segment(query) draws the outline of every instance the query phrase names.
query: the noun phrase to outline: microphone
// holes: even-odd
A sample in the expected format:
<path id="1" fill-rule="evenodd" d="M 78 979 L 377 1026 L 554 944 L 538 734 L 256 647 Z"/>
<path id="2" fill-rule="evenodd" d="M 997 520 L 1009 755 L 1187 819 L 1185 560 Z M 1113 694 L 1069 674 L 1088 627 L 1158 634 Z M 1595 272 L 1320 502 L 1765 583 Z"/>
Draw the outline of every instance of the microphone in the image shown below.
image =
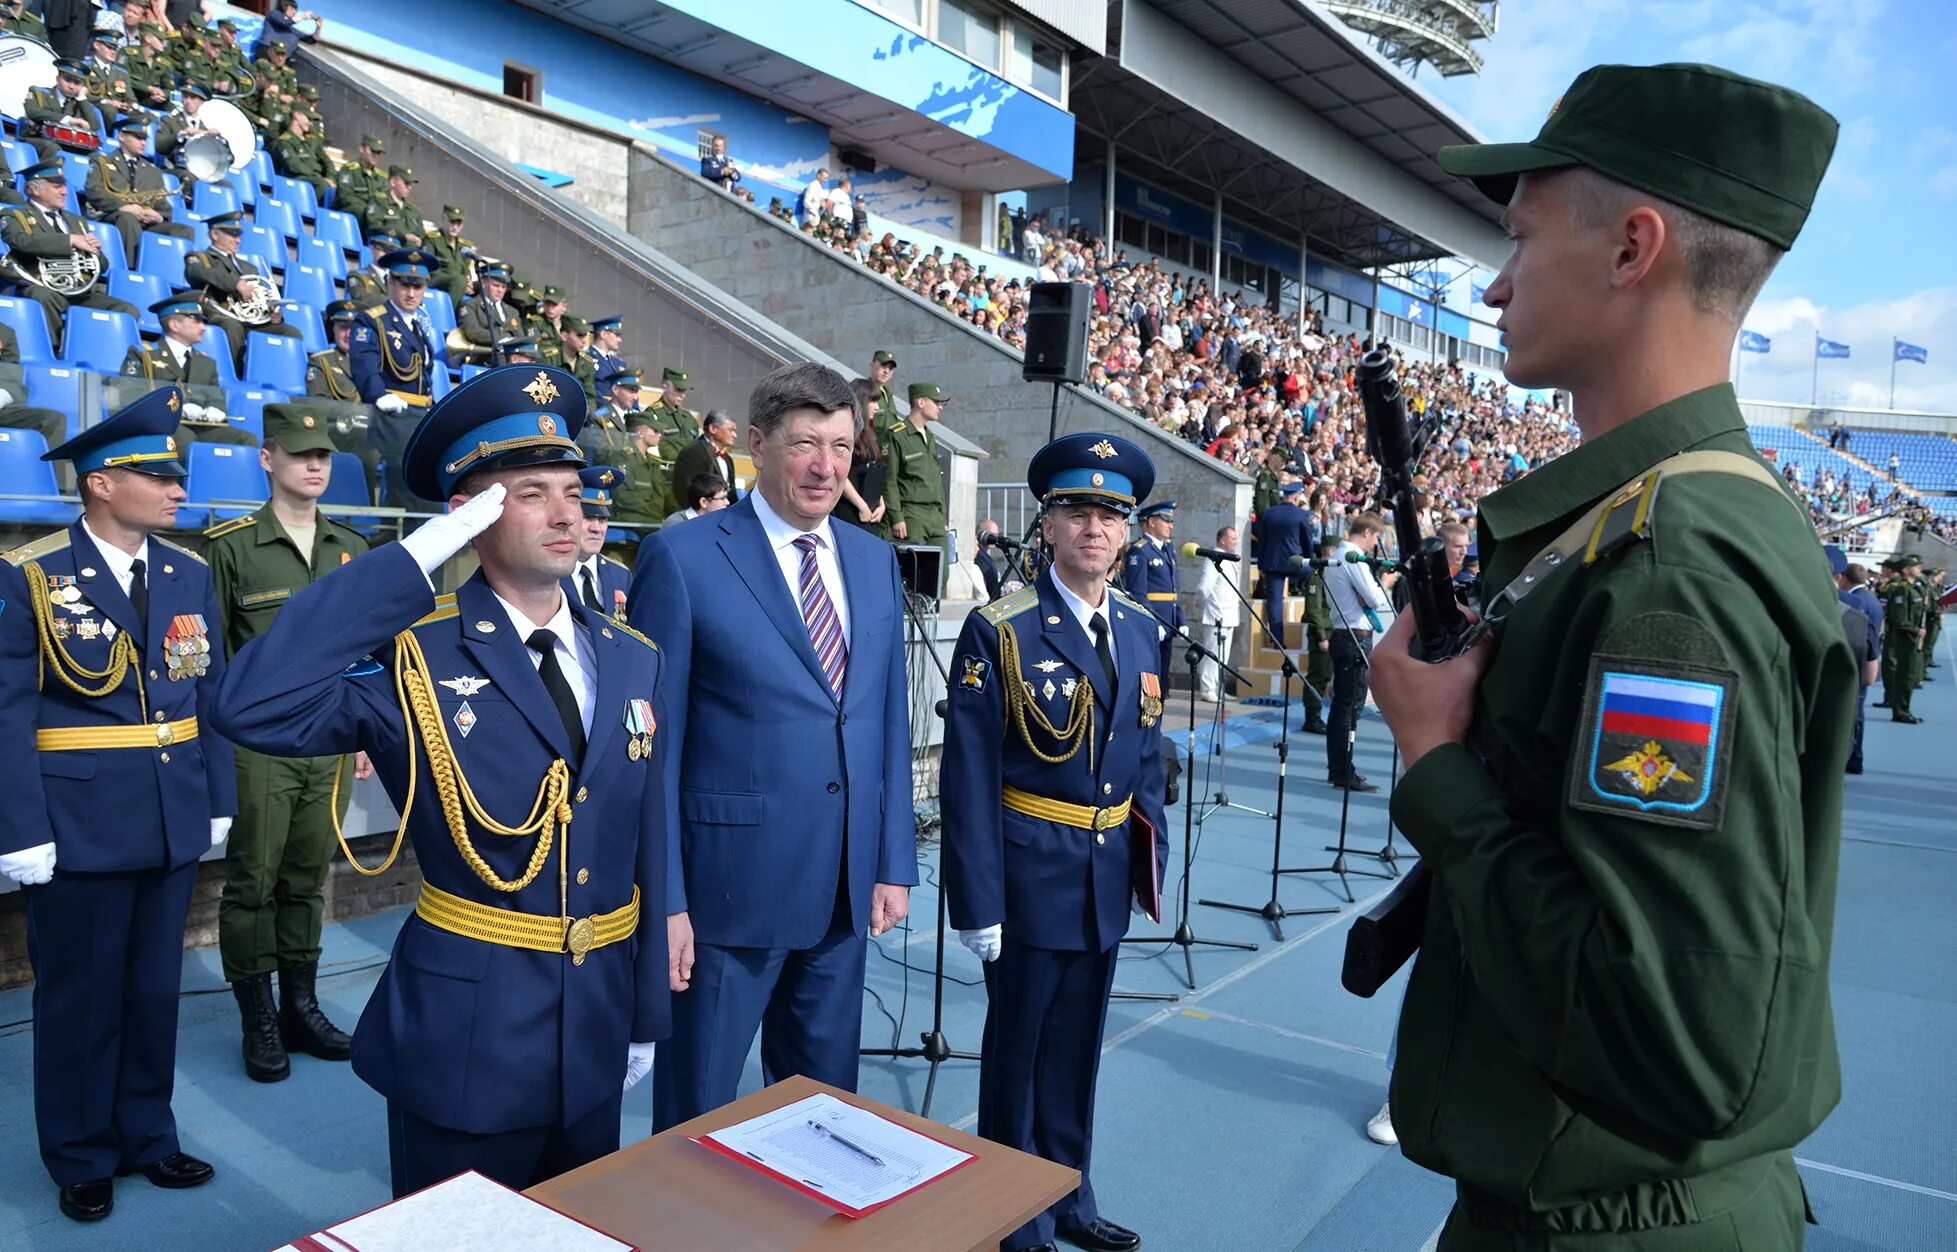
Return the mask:
<path id="1" fill-rule="evenodd" d="M 1182 544 L 1179 550 L 1182 556 L 1206 559 L 1214 561 L 1242 561 L 1240 554 L 1212 548 L 1202 547 L 1193 542 Z"/>
<path id="2" fill-rule="evenodd" d="M 1299 554 L 1291 558 L 1290 570 L 1301 573 L 1308 569 L 1319 571 L 1340 563 L 1336 558 L 1315 558 Z"/>
<path id="3" fill-rule="evenodd" d="M 1025 550 L 1025 545 L 1000 533 L 986 532 L 980 535 L 979 540 L 980 547 L 989 547 L 1002 548 L 1017 551 Z"/>
<path id="4" fill-rule="evenodd" d="M 1398 560 L 1388 557 L 1369 557 L 1358 551 L 1354 551 L 1346 554 L 1344 562 L 1350 565 L 1369 565 L 1381 571 L 1392 572 L 1398 568 Z"/>

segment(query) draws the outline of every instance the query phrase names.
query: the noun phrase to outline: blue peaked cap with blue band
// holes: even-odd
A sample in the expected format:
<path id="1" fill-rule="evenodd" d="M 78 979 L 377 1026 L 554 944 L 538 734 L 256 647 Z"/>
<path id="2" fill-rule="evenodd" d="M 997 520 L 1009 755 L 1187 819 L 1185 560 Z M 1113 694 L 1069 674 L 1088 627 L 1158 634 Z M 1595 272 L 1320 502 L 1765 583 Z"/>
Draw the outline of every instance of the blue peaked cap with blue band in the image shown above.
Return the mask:
<path id="1" fill-rule="evenodd" d="M 1062 436 L 1041 448 L 1028 463 L 1028 486 L 1044 505 L 1075 503 L 1097 503 L 1127 516 L 1153 489 L 1156 473 L 1152 459 L 1134 443 L 1118 436 L 1089 432 Z"/>
<path id="2" fill-rule="evenodd" d="M 606 465 L 591 465 L 580 471 L 582 512 L 587 517 L 610 518 L 613 501 L 612 490 L 623 481 L 623 472 L 617 467 Z"/>
<path id="3" fill-rule="evenodd" d="M 395 278 L 427 280 L 440 265 L 440 259 L 431 253 L 418 249 L 399 249 L 383 255 L 378 262 L 381 269 Z"/>
<path id="4" fill-rule="evenodd" d="M 110 416 L 43 455 L 43 461 L 70 461 L 77 476 L 109 468 L 122 468 L 155 476 L 181 478 L 187 476 L 174 435 L 181 420 L 182 392 L 177 386 L 163 386 L 142 396 Z"/>
<path id="5" fill-rule="evenodd" d="M 478 469 L 561 463 L 582 468 L 587 460 L 575 441 L 585 419 L 584 391 L 577 377 L 559 368 L 535 365 L 512 365 L 491 369 L 458 385 L 432 407 L 410 437 L 402 457 L 404 482 L 413 493 L 432 499 L 446 499 L 465 476 Z"/>

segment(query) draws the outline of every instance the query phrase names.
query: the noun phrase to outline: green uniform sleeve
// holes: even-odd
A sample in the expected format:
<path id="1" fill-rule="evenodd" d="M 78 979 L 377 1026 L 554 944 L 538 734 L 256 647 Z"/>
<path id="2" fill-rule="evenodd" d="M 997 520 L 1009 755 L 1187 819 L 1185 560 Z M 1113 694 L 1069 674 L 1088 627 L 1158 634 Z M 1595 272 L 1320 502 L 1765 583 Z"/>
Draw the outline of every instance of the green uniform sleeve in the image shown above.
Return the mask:
<path id="1" fill-rule="evenodd" d="M 902 456 L 899 446 L 900 435 L 886 427 L 883 440 L 885 472 L 885 483 L 884 496 L 886 507 L 884 523 L 890 527 L 904 520 L 903 501 L 901 492 Z"/>

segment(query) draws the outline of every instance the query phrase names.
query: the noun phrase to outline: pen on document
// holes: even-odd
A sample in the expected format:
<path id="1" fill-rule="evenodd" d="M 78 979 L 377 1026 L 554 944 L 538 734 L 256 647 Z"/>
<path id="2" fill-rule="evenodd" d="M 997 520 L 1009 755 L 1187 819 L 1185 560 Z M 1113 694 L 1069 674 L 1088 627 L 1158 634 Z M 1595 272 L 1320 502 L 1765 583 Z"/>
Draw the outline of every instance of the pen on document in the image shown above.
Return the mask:
<path id="1" fill-rule="evenodd" d="M 886 1165 L 883 1159 L 833 1130 L 815 1119 L 809 1119 L 807 1124 L 812 1129 L 880 1167 Z"/>

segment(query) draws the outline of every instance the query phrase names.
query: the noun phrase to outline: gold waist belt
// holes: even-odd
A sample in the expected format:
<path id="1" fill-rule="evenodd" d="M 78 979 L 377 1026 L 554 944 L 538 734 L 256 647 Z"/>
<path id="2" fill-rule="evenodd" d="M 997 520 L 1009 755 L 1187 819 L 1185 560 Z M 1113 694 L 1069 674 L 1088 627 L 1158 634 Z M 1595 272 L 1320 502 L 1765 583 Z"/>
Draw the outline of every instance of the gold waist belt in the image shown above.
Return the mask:
<path id="1" fill-rule="evenodd" d="M 612 912 L 581 918 L 537 916 L 489 906 L 456 896 L 424 882 L 415 910 L 422 919 L 437 928 L 480 941 L 541 952 L 570 953 L 579 965 L 590 950 L 623 941 L 636 931 L 641 901 L 636 885 L 630 903 Z"/>
<path id="2" fill-rule="evenodd" d="M 36 731 L 36 746 L 41 751 L 64 751 L 121 748 L 161 748 L 196 739 L 199 732 L 197 717 L 193 716 L 178 721 L 120 726 L 41 729 Z"/>
<path id="3" fill-rule="evenodd" d="M 388 393 L 399 398 L 411 407 L 422 408 L 430 406 L 433 402 L 432 397 L 396 389 L 390 389 Z"/>
<path id="4" fill-rule="evenodd" d="M 1147 594 L 1146 599 L 1152 601 L 1175 601 L 1178 597 L 1177 593 L 1173 592 L 1156 592 Z"/>
<path id="5" fill-rule="evenodd" d="M 1075 804 L 1034 795 L 1006 785 L 1001 797 L 1005 807 L 1032 817 L 1090 831 L 1103 831 L 1121 825 L 1130 815 L 1132 795 L 1123 799 L 1118 805 L 1104 808 Z"/>

